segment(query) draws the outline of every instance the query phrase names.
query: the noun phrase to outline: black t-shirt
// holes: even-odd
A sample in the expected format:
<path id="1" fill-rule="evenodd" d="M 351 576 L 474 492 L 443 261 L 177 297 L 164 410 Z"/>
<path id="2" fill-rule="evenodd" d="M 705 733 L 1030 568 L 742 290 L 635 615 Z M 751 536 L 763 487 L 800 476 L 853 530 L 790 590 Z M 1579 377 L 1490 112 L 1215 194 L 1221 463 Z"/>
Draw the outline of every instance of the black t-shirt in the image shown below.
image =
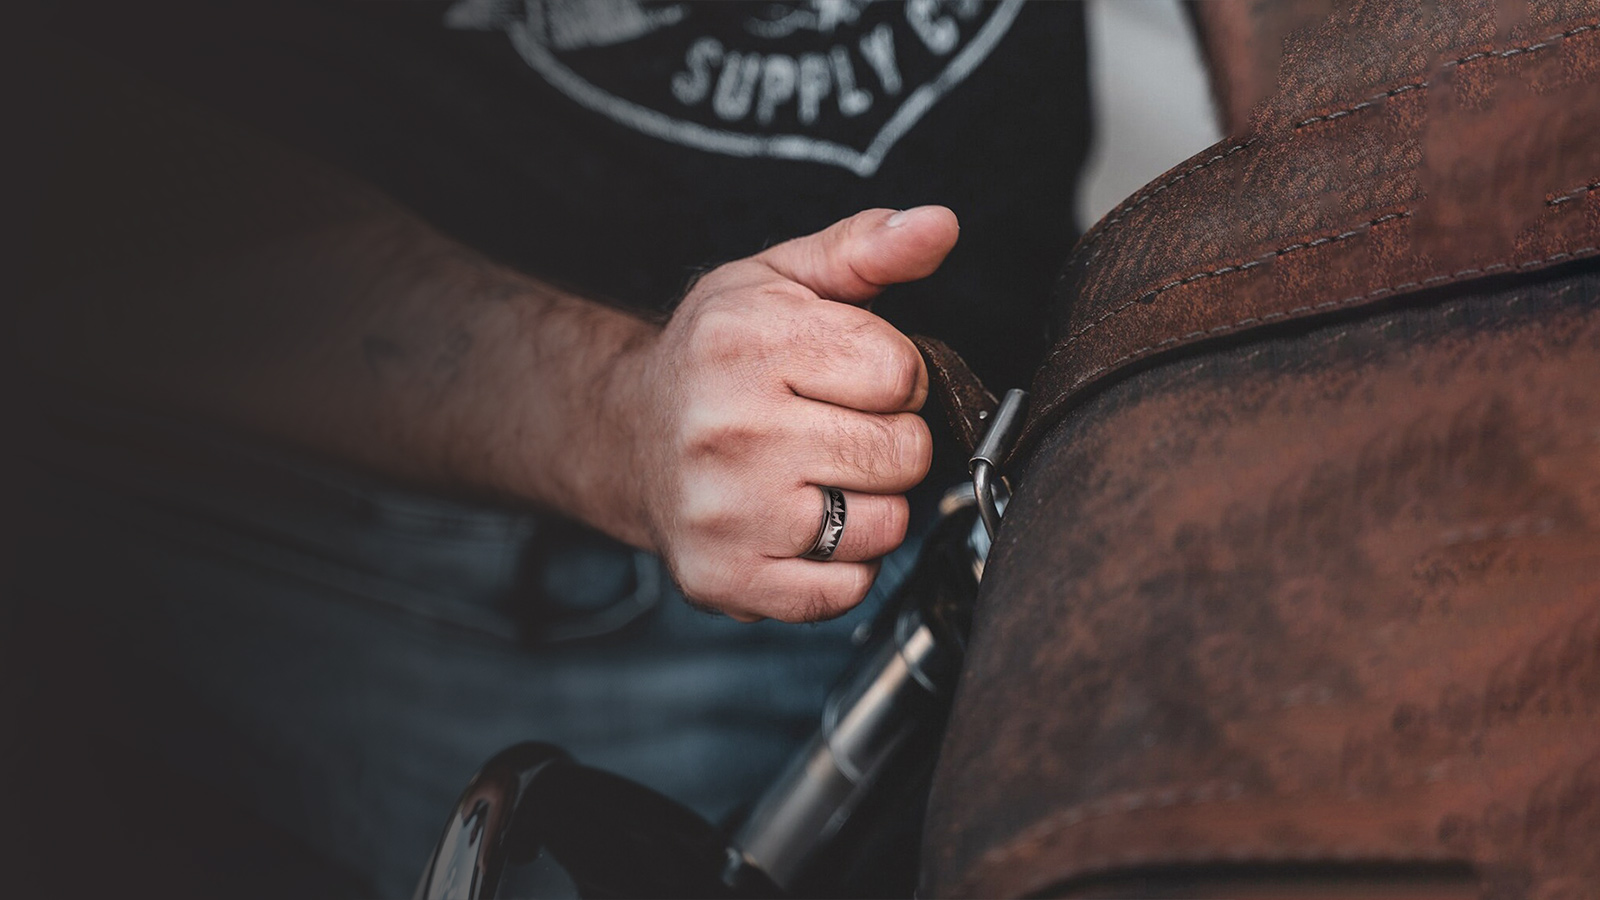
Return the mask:
<path id="1" fill-rule="evenodd" d="M 1084 35 L 1079 3 L 957 0 L 690 3 L 655 0 L 286 0 L 250 4 L 191 2 L 78 6 L 76 34 L 205 105 L 326 158 L 385 190 L 445 231 L 500 260 L 598 299 L 647 308 L 666 309 L 698 270 L 820 228 L 861 208 L 948 204 L 962 220 L 962 240 L 941 271 L 923 283 L 890 290 L 875 308 L 903 330 L 945 338 L 998 387 L 1024 384 L 1046 345 L 1044 303 L 1073 239 L 1072 195 L 1087 141 Z"/>

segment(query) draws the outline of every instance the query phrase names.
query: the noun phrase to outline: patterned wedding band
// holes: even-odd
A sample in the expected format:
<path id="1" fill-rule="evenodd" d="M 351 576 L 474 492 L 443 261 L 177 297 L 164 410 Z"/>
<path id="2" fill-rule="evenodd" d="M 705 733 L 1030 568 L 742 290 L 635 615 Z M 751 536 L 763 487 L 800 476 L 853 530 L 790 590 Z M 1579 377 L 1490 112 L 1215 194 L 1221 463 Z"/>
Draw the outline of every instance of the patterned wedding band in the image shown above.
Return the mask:
<path id="1" fill-rule="evenodd" d="M 827 561 L 832 558 L 842 538 L 846 520 L 846 504 L 843 492 L 836 487 L 817 485 L 823 496 L 823 509 L 820 529 L 811 549 L 802 555 L 802 558 L 819 561 Z"/>

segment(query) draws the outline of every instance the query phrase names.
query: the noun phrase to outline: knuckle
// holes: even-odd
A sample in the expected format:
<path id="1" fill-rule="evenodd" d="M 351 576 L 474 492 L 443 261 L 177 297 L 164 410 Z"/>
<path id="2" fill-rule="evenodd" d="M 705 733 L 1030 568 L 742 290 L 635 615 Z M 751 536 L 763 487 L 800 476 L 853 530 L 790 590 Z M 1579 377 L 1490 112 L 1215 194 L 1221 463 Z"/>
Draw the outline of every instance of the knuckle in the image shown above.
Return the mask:
<path id="1" fill-rule="evenodd" d="M 752 301 L 783 307 L 789 307 L 815 299 L 815 295 L 801 284 L 781 278 L 767 280 L 752 290 Z"/>
<path id="2" fill-rule="evenodd" d="M 813 623 L 825 621 L 840 615 L 849 606 L 841 606 L 827 587 L 813 587 L 798 592 L 785 612 L 777 618 L 790 623 Z"/>
<path id="3" fill-rule="evenodd" d="M 875 447 L 876 470 L 874 474 L 886 479 L 898 479 L 904 472 L 907 467 L 907 452 L 910 447 L 905 429 L 897 419 L 885 417 L 878 420 Z"/>
<path id="4" fill-rule="evenodd" d="M 812 623 L 830 620 L 844 614 L 859 604 L 871 588 L 877 569 L 876 564 L 844 563 L 829 563 L 831 577 L 796 591 L 785 611 L 776 618 L 793 623 Z"/>
<path id="5" fill-rule="evenodd" d="M 679 309 L 689 308 L 701 303 L 707 302 L 708 298 L 716 295 L 721 288 L 729 279 L 731 274 L 732 264 L 696 271 L 685 287 Z"/>
<path id="6" fill-rule="evenodd" d="M 864 600 L 874 583 L 879 570 L 879 563 L 868 563 L 858 564 L 852 567 L 853 578 L 843 595 L 845 603 L 839 611 L 840 614 L 853 608 Z"/>
<path id="7" fill-rule="evenodd" d="M 685 492 L 678 516 L 680 527 L 689 535 L 707 538 L 720 538 L 735 530 L 738 518 L 736 506 L 728 501 L 722 492 L 714 490 L 691 490 Z"/>
<path id="8" fill-rule="evenodd" d="M 920 480 L 926 473 L 931 463 L 932 449 L 931 434 L 925 423 L 915 414 L 906 413 L 893 416 L 866 416 L 861 418 L 859 430 L 847 429 L 846 439 L 841 443 L 840 462 L 855 468 L 874 482 L 898 484 Z"/>
<path id="9" fill-rule="evenodd" d="M 690 554 L 677 560 L 672 569 L 680 590 L 692 605 L 712 609 L 721 609 L 732 606 L 743 607 L 741 601 L 750 593 L 749 586 L 753 583 L 755 566 L 753 562 L 712 554 Z"/>
<path id="10" fill-rule="evenodd" d="M 764 356 L 788 357 L 805 351 L 816 340 L 814 327 L 810 324 L 809 317 L 800 305 L 813 298 L 803 286 L 788 282 L 772 282 L 757 288 L 750 297 L 751 309 L 760 311 L 760 326 L 750 338 L 755 341 L 754 350 Z"/>
<path id="11" fill-rule="evenodd" d="M 727 301 L 731 295 L 772 279 L 771 268 L 755 258 L 747 257 L 725 263 L 712 269 L 701 276 L 694 286 L 701 291 L 699 299 L 709 303 L 718 303 Z"/>
<path id="12" fill-rule="evenodd" d="M 899 431 L 900 439 L 897 456 L 902 472 L 919 482 L 931 468 L 933 450 L 932 434 L 925 420 L 915 414 L 908 413 L 901 417 Z"/>
<path id="13" fill-rule="evenodd" d="M 727 404 L 703 403 L 685 411 L 681 424 L 680 437 L 683 454 L 688 460 L 701 461 L 712 459 L 744 459 L 765 443 L 767 431 L 757 419 Z"/>
<path id="14" fill-rule="evenodd" d="M 737 309 L 719 306 L 715 306 L 699 312 L 691 329 L 685 340 L 685 350 L 692 359 L 724 364 L 739 361 L 756 351 L 760 328 L 749 315 Z"/>
<path id="15" fill-rule="evenodd" d="M 909 505 L 905 498 L 899 495 L 890 498 L 885 514 L 878 523 L 877 546 L 882 548 L 885 554 L 903 542 L 909 527 Z"/>
<path id="16" fill-rule="evenodd" d="M 819 506 L 815 509 L 806 509 L 802 507 L 797 515 L 791 517 L 787 532 L 787 546 L 801 553 L 808 551 L 816 540 L 823 524 Z"/>
<path id="17" fill-rule="evenodd" d="M 709 304 L 696 314 L 695 321 L 687 337 L 687 351 L 692 359 L 720 365 L 741 365 L 794 351 L 803 345 L 807 338 L 804 325 L 805 317 L 795 311 L 796 306 L 810 298 L 809 291 L 791 282 L 769 280 L 753 287 L 731 292 L 724 302 Z"/>
<path id="18" fill-rule="evenodd" d="M 855 242 L 867 239 L 886 217 L 886 213 L 892 214 L 891 210 L 880 208 L 872 208 L 860 211 L 841 221 L 837 229 L 830 229 L 826 232 L 832 239 L 837 247 L 847 247 Z"/>
<path id="19" fill-rule="evenodd" d="M 875 415 L 855 416 L 855 421 L 841 426 L 836 451 L 837 460 L 841 465 L 855 469 L 873 481 L 877 481 L 893 470 L 892 459 L 895 443 L 892 432 L 883 418 Z"/>
<path id="20" fill-rule="evenodd" d="M 843 353 L 851 364 L 859 367 L 865 384 L 869 386 L 873 406 L 883 411 L 912 411 L 920 408 L 926 398 L 928 385 L 926 367 L 914 344 L 887 322 L 869 313 L 860 313 L 865 319 L 851 322 L 837 332 L 837 343 L 841 345 L 834 353 Z"/>
<path id="21" fill-rule="evenodd" d="M 890 502 L 878 508 L 871 517 L 859 523 L 851 522 L 847 527 L 847 536 L 850 528 L 859 528 L 860 532 L 854 536 L 854 542 L 863 556 L 879 557 L 890 552 L 903 541 L 908 527 L 908 514 L 903 496 L 881 498 Z"/>
<path id="22" fill-rule="evenodd" d="M 907 340 L 895 334 L 895 339 L 885 347 L 880 357 L 883 367 L 881 378 L 888 396 L 897 401 L 897 409 L 919 409 L 926 396 L 926 382 L 925 367 L 920 355 Z"/>

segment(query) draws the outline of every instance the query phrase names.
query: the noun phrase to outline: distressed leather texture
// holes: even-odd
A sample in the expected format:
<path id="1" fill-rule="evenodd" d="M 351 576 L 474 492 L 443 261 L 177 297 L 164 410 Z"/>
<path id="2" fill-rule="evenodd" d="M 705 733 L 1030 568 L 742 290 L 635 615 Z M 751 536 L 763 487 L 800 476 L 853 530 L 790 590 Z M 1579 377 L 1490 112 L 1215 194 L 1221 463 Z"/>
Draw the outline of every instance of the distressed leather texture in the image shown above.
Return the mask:
<path id="1" fill-rule="evenodd" d="M 1139 374 L 1075 410 L 1041 446 L 1008 508 L 978 600 L 971 645 L 931 795 L 923 854 L 923 895 L 995 897 L 1046 894 L 1097 876 L 1177 865 L 1269 863 L 1455 863 L 1470 867 L 1486 899 L 1600 897 L 1600 389 L 1600 273 L 1591 271 L 1241 346 Z"/>
<path id="2" fill-rule="evenodd" d="M 984 436 L 988 419 L 998 406 L 997 400 L 958 353 L 943 342 L 931 337 L 915 335 L 910 338 L 921 354 L 929 372 L 930 386 L 945 412 L 950 428 L 965 451 L 971 453 Z"/>
<path id="3" fill-rule="evenodd" d="M 1592 0 L 1528 2 L 1508 12 L 1487 1 L 1425 3 L 1418 0 L 1343 3 L 1330 16 L 1285 37 L 1276 92 L 1252 111 L 1249 128 L 1192 158 L 1128 199 L 1083 236 L 1065 266 L 1056 306 L 1055 344 L 1033 385 L 1034 402 L 1016 452 L 1024 455 L 1065 411 L 1106 382 L 1162 355 L 1303 319 L 1385 304 L 1438 285 L 1545 267 L 1600 253 L 1600 43 L 1600 5 Z"/>
<path id="4" fill-rule="evenodd" d="M 1092 895 L 1111 878 L 1205 871 L 1240 880 L 1306 865 L 1305 890 L 1340 872 L 1460 875 L 1470 895 L 1498 900 L 1600 898 L 1600 260 L 1600 4 L 1348 2 L 1286 36 L 1275 91 L 1251 110 L 1247 128 L 1136 194 L 1087 235 L 1069 260 L 1058 297 L 1058 345 L 1034 386 L 1036 401 L 1012 471 L 1017 484 L 979 599 L 970 650 L 935 779 L 923 844 L 924 896 Z"/>

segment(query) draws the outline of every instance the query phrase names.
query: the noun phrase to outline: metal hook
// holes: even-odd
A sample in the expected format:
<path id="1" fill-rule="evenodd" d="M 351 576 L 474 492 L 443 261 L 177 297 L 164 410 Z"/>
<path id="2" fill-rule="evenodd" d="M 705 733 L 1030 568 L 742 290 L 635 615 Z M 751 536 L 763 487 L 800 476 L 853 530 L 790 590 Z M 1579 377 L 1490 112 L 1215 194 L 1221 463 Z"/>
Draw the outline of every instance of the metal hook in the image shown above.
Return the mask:
<path id="1" fill-rule="evenodd" d="M 996 410 L 988 428 L 968 462 L 981 519 L 991 540 L 996 536 L 1003 511 L 1004 500 L 999 496 L 1002 492 L 1000 465 L 1019 432 L 1028 395 L 1026 391 L 1014 389 L 1007 391 Z"/>

